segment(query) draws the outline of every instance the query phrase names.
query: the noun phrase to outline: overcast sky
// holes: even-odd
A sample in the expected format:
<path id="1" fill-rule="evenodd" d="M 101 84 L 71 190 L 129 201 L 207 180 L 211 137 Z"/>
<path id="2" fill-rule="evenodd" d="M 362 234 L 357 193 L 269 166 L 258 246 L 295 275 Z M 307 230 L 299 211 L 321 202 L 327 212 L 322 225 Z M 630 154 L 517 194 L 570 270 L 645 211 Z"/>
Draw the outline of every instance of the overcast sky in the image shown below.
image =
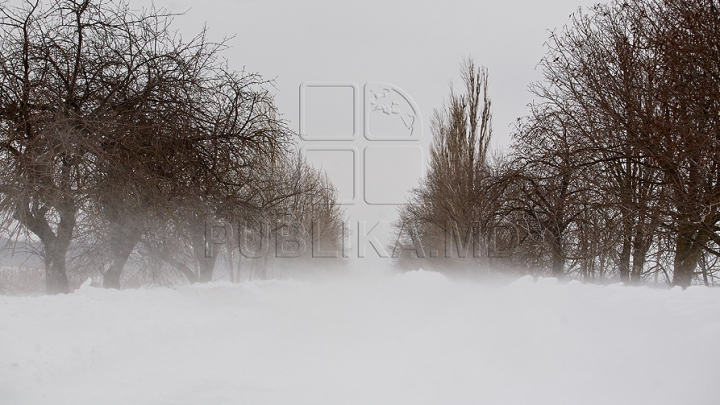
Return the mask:
<path id="1" fill-rule="evenodd" d="M 459 67 L 464 57 L 472 56 L 477 64 L 489 68 L 489 92 L 493 103 L 494 125 L 494 147 L 506 147 L 510 141 L 511 126 L 525 111 L 532 99 L 527 86 L 542 77 L 537 65 L 545 52 L 544 44 L 549 30 L 562 27 L 579 7 L 589 7 L 595 2 L 588 0 L 516 1 L 366 1 L 220 0 L 202 2 L 187 0 L 155 0 L 156 6 L 187 14 L 177 18 L 175 26 L 186 37 L 193 36 L 206 23 L 212 39 L 234 36 L 226 55 L 232 68 L 253 71 L 276 80 L 276 103 L 293 130 L 299 131 L 299 89 L 303 83 L 340 82 L 357 85 L 355 92 L 361 105 L 355 113 L 362 115 L 363 85 L 375 81 L 390 83 L 404 93 L 422 118 L 422 138 L 406 142 L 374 142 L 366 140 L 361 127 L 355 136 L 341 141 L 310 142 L 309 159 L 328 172 L 344 200 L 355 203 L 346 207 L 352 223 L 366 219 L 370 228 L 377 220 L 394 221 L 398 204 L 407 198 L 406 190 L 415 186 L 420 175 L 430 139 L 429 123 L 432 112 L 447 98 L 450 82 L 459 85 Z M 307 120 L 309 131 L 328 132 L 331 136 L 346 129 L 353 133 L 352 88 L 322 89 L 308 87 L 308 95 L 316 94 L 305 112 L 315 117 Z M 130 0 L 133 8 L 150 5 L 150 1 Z M 343 103 L 342 94 L 349 94 L 350 107 Z M 308 147 L 308 142 L 299 141 L 299 146 Z"/>
<path id="2" fill-rule="evenodd" d="M 305 81 L 353 81 L 361 85 L 368 81 L 385 81 L 401 87 L 416 101 L 426 119 L 447 95 L 449 80 L 459 81 L 458 69 L 463 57 L 471 55 L 477 63 L 488 67 L 490 72 L 490 94 L 493 101 L 496 143 L 500 145 L 508 144 L 509 125 L 526 111 L 525 107 L 531 100 L 526 86 L 541 77 L 536 65 L 544 53 L 543 44 L 547 37 L 547 30 L 564 25 L 572 12 L 595 2 L 587 0 L 515 1 L 365 1 L 217 0 L 203 2 L 188 0 L 156 0 L 155 4 L 176 11 L 187 11 L 185 16 L 177 18 L 175 25 L 187 36 L 197 32 L 204 22 L 209 26 L 211 37 L 236 36 L 230 43 L 232 47 L 226 54 L 232 67 L 256 71 L 277 81 L 277 103 L 297 130 L 298 86 Z M 134 7 L 146 6 L 150 1 L 130 0 Z"/>

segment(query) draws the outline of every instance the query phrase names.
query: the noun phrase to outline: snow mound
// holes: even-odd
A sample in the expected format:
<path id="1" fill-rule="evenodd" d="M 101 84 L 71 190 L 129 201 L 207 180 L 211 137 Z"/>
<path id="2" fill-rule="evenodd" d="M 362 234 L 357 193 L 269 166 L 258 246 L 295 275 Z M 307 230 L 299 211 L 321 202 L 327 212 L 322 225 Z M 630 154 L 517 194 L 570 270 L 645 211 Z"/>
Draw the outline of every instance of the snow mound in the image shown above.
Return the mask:
<path id="1" fill-rule="evenodd" d="M 402 274 L 313 281 L 273 281 L 117 291 L 94 288 L 87 283 L 72 295 L 47 297 L 0 297 L 0 403 L 5 404 L 440 404 L 716 404 L 716 380 L 720 373 L 720 290 L 699 287 L 666 290 L 616 285 L 602 286 L 525 277 L 504 286 L 452 281 L 437 273 L 421 271 Z"/>

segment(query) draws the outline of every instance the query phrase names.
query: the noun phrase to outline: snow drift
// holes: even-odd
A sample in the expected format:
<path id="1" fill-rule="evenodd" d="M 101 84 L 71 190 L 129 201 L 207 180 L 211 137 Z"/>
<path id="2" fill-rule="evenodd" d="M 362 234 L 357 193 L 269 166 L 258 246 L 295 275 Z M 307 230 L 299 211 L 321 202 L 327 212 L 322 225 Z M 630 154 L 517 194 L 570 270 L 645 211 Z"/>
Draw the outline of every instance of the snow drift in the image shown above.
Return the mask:
<path id="1" fill-rule="evenodd" d="M 716 386 L 720 371 L 720 290 L 700 287 L 664 290 L 643 287 L 601 286 L 526 277 L 504 286 L 451 281 L 438 274 L 420 271 L 396 275 L 368 275 L 321 281 L 264 281 L 118 291 L 96 289 L 86 285 L 71 295 L 36 297 L 0 297 L 0 403 L 5 404 L 560 404 L 716 404 L 719 400 Z"/>

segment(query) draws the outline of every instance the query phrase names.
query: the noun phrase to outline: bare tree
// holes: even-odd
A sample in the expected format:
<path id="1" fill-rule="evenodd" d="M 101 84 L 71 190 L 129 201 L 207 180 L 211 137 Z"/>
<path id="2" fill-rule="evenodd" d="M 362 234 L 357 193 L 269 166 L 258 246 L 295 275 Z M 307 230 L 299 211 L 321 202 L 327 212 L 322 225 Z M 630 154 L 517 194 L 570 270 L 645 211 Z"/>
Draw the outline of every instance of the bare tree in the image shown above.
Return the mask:
<path id="1" fill-rule="evenodd" d="M 590 14 L 576 13 L 567 29 L 550 37 L 548 56 L 542 61 L 546 79 L 533 88 L 544 104 L 562 112 L 565 119 L 576 131 L 579 144 L 593 153 L 591 158 L 594 187 L 606 196 L 607 209 L 616 211 L 620 217 L 619 272 L 622 280 L 640 281 L 648 253 L 660 231 L 669 233 L 675 241 L 674 285 L 690 285 L 701 251 L 711 249 L 708 242 L 716 237 L 718 193 L 714 185 L 717 181 L 717 102 L 718 74 L 717 41 L 718 5 L 716 1 L 634 0 L 595 6 Z"/>
<path id="2" fill-rule="evenodd" d="M 254 267 L 254 276 L 264 278 L 271 276 L 271 266 L 279 265 L 287 269 L 308 266 L 315 268 L 340 265 L 344 255 L 345 220 L 343 211 L 338 203 L 337 191 L 324 174 L 308 164 L 302 156 L 290 154 L 288 159 L 277 161 L 267 173 L 263 196 L 263 207 L 255 218 L 245 224 L 255 224 L 244 230 L 254 233 L 256 237 L 266 237 L 268 245 L 265 251 L 257 257 L 248 260 Z"/>
<path id="3" fill-rule="evenodd" d="M 467 256 L 467 248 L 483 250 L 479 245 L 494 219 L 496 201 L 490 193 L 489 182 L 491 178 L 488 151 L 492 134 L 491 102 L 488 93 L 488 71 L 481 67 L 476 67 L 472 59 L 467 59 L 460 70 L 465 92 L 457 95 L 451 88 L 450 99 L 444 109 L 436 110 L 432 122 L 433 143 L 431 147 L 428 173 L 421 186 L 414 190 L 412 200 L 401 209 L 400 220 L 397 226 L 403 245 L 409 248 L 421 241 L 436 255 L 452 256 L 455 248 L 459 256 Z M 417 246 L 411 249 L 422 255 Z M 474 255 L 488 255 L 475 251 Z"/>
<path id="4" fill-rule="evenodd" d="M 515 176 L 506 180 L 518 182 L 519 191 L 510 205 L 515 209 L 522 211 L 531 224 L 536 225 L 527 230 L 529 234 L 536 233 L 540 243 L 544 245 L 550 254 L 552 276 L 561 277 L 565 275 L 566 261 L 571 256 L 577 257 L 577 252 L 570 252 L 569 247 L 573 245 L 570 234 L 573 228 L 577 228 L 582 214 L 587 211 L 592 202 L 583 171 L 587 169 L 587 156 L 576 139 L 577 132 L 561 112 L 548 107 L 534 106 L 530 117 L 522 121 L 514 135 L 511 158 L 516 168 Z"/>
<path id="5" fill-rule="evenodd" d="M 38 2 L 27 3 L 21 8 L 2 7 L 0 65 L 1 69 L 0 118 L 3 173 L 0 182 L 2 189 L 2 210 L 7 220 L 14 219 L 39 238 L 45 250 L 47 293 L 67 293 L 66 255 L 76 230 L 78 212 L 89 203 L 88 196 L 95 183 L 95 169 L 103 154 L 102 145 L 103 135 L 111 125 L 105 117 L 115 115 L 108 103 L 114 95 L 119 76 L 132 80 L 132 75 L 127 73 L 125 61 L 114 52 L 113 37 L 127 38 L 123 29 L 148 24 L 148 19 L 135 18 L 125 8 L 107 7 L 107 3 L 56 1 L 45 5 Z"/>
<path id="6" fill-rule="evenodd" d="M 228 70 L 219 55 L 225 44 L 208 42 L 204 32 L 186 43 L 169 29 L 173 15 L 156 9 L 135 13 L 123 1 L 89 1 L 53 0 L 48 3 L 28 2 L 18 8 L 2 6 L 0 28 L 0 157 L 3 168 L 0 178 L 1 206 L 6 221 L 17 221 L 43 243 L 48 293 L 68 292 L 66 255 L 79 230 L 91 229 L 105 239 L 111 265 L 104 273 L 105 286 L 117 288 L 124 264 L 142 236 L 154 232 L 156 226 L 168 220 L 168 213 L 183 215 L 196 242 L 202 233 L 198 226 L 230 205 L 243 205 L 252 199 L 254 175 L 270 157 L 280 153 L 289 144 L 290 134 L 278 116 L 265 82 L 258 75 Z"/>

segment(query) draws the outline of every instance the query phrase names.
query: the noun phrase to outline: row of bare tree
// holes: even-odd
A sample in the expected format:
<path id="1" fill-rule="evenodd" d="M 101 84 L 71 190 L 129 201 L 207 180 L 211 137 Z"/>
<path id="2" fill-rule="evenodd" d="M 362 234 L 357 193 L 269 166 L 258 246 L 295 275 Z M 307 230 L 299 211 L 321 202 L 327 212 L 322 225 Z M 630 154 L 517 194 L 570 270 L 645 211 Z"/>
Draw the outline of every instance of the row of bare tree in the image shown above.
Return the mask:
<path id="1" fill-rule="evenodd" d="M 661 279 L 675 285 L 688 286 L 696 279 L 708 284 L 715 284 L 715 263 L 720 255 L 720 21 L 720 3 L 716 0 L 618 0 L 575 14 L 564 29 L 550 34 L 547 54 L 541 63 L 545 78 L 530 87 L 536 98 L 527 117 L 519 119 L 508 154 L 490 159 L 488 155 L 490 103 L 487 94 L 487 74 L 470 63 L 463 68 L 466 93 L 451 96 L 449 104 L 435 116 L 430 174 L 402 211 L 401 228 L 411 230 L 403 240 L 407 250 L 434 249 L 449 257 L 463 256 L 472 244 L 477 256 L 494 260 L 496 265 L 550 273 L 557 276 L 574 275 L 590 279 L 618 279 L 629 282 Z"/>
<path id="2" fill-rule="evenodd" d="M 207 257 L 206 223 L 220 219 L 233 223 L 261 218 L 274 224 L 274 230 L 286 228 L 291 217 L 293 222 L 320 219 L 338 229 L 342 220 L 331 184 L 303 162 L 292 149 L 292 134 L 280 118 L 267 87 L 271 84 L 255 74 L 230 70 L 220 56 L 226 44 L 209 41 L 205 31 L 187 41 L 169 27 L 174 16 L 163 10 L 132 11 L 123 0 L 34 0 L 17 7 L 0 4 L 0 212 L 4 229 L 13 239 L 37 239 L 46 265 L 47 293 L 68 292 L 68 258 L 72 256 L 103 273 L 103 285 L 119 289 L 124 268 L 132 254 L 169 265 L 190 281 L 211 281 L 216 257 Z"/>

